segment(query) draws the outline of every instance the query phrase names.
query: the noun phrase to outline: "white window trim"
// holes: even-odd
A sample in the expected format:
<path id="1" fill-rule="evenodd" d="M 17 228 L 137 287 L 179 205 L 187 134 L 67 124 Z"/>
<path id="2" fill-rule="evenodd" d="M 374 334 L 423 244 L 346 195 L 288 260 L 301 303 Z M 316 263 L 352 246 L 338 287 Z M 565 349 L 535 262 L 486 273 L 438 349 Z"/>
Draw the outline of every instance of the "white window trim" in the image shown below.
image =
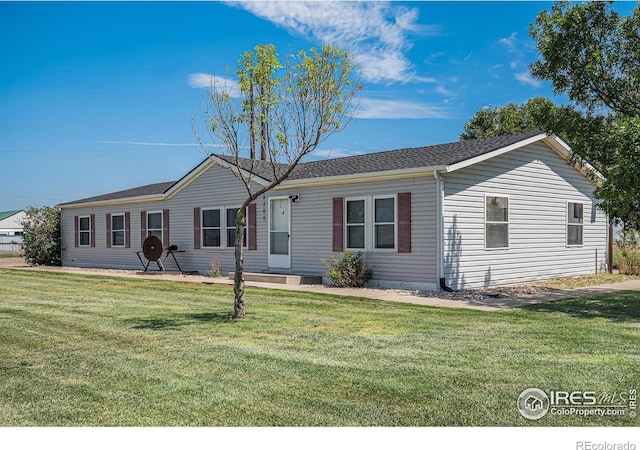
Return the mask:
<path id="1" fill-rule="evenodd" d="M 85 215 L 81 216 L 78 216 L 78 246 L 81 247 L 90 247 L 91 245 L 91 216 L 89 215 Z M 88 229 L 84 231 L 81 227 L 81 220 L 86 218 L 88 222 Z M 89 237 L 88 242 L 87 244 L 82 244 L 82 240 L 81 237 L 82 233 L 86 233 Z"/>
<path id="2" fill-rule="evenodd" d="M 117 213 L 112 213 L 111 216 L 111 225 L 110 223 L 111 234 L 110 238 L 112 247 L 120 248 L 124 248 L 126 245 L 126 225 L 125 212 L 119 212 Z M 116 216 L 121 216 L 123 221 L 123 229 L 114 230 L 113 223 L 114 217 L 118 217 Z M 122 231 L 124 237 L 122 245 L 116 245 L 114 238 L 114 231 Z"/>
<path id="3" fill-rule="evenodd" d="M 585 203 L 580 201 L 575 201 L 567 200 L 565 210 L 565 241 L 566 247 L 573 248 L 577 248 L 584 247 L 584 231 L 585 219 L 584 221 L 585 213 Z M 582 204 L 582 223 L 578 224 L 573 224 L 569 223 L 569 203 Z M 582 226 L 581 240 L 582 244 L 569 244 L 569 226 Z"/>
<path id="4" fill-rule="evenodd" d="M 344 199 L 344 239 L 345 250 L 354 251 L 370 251 L 371 245 L 368 228 L 371 222 L 370 214 L 367 199 L 371 197 L 350 197 Z M 348 230 L 349 224 L 347 221 L 348 216 L 347 209 L 348 202 L 355 202 L 358 201 L 364 201 L 364 222 L 360 225 L 359 223 L 351 225 L 352 226 L 364 226 L 364 248 L 354 248 L 348 247 L 349 240 L 348 237 Z"/>
<path id="5" fill-rule="evenodd" d="M 245 208 L 245 224 L 244 243 L 243 247 L 245 250 L 248 246 L 249 239 L 248 216 L 248 208 Z M 225 228 L 224 226 L 225 234 L 225 242 L 227 241 L 228 231 L 232 227 L 228 227 L 227 220 L 227 210 L 234 209 L 240 209 L 240 206 L 229 206 L 224 208 L 224 220 Z M 235 243 L 226 242 L 226 248 L 229 249 L 235 249 Z M 235 219 L 234 221 L 234 231 L 235 229 Z"/>
<path id="6" fill-rule="evenodd" d="M 227 226 L 227 210 L 240 208 L 240 206 L 211 206 L 209 207 L 201 207 L 200 216 L 200 225 L 201 249 L 207 250 L 231 252 L 235 247 L 235 243 L 227 243 L 227 232 L 229 228 Z M 220 210 L 220 246 L 204 246 L 204 233 L 205 229 L 204 225 L 204 211 L 208 210 Z M 246 244 L 243 246 L 244 250 L 248 248 L 249 238 L 248 213 L 249 209 L 247 207 L 245 214 L 246 214 L 245 233 L 245 240 Z M 213 227 L 208 227 L 206 229 L 216 229 Z"/>
<path id="7" fill-rule="evenodd" d="M 161 210 L 157 211 L 151 211 L 147 212 L 146 224 L 147 226 L 147 237 L 151 236 L 150 232 L 153 231 L 160 231 L 160 239 L 162 242 L 164 238 L 163 234 L 164 222 L 163 212 L 164 211 Z M 149 225 L 149 216 L 153 214 L 160 214 L 161 219 L 160 220 L 161 226 L 158 230 L 158 228 L 150 228 Z"/>
<path id="8" fill-rule="evenodd" d="M 216 207 L 201 207 L 200 216 L 200 224 L 201 244 L 201 248 L 207 250 L 220 250 L 225 248 L 223 244 L 224 240 L 222 223 L 223 221 L 224 207 L 214 206 Z M 217 229 L 219 229 L 220 233 L 220 246 L 205 246 L 205 229 L 216 229 L 215 227 L 204 227 L 204 212 L 212 210 L 220 210 L 220 225 Z"/>
<path id="9" fill-rule="evenodd" d="M 344 237 L 345 249 L 351 251 L 357 251 L 381 253 L 397 253 L 398 243 L 398 194 L 380 194 L 378 195 L 351 197 L 345 197 L 343 214 L 344 218 Z M 375 199 L 394 199 L 394 248 L 376 248 L 375 245 Z M 352 248 L 348 247 L 348 229 L 349 225 L 347 222 L 347 203 L 353 201 L 364 201 L 364 210 L 365 214 L 364 221 L 364 248 Z M 380 224 L 392 224 L 388 222 L 380 222 Z M 358 227 L 358 224 L 353 225 Z"/>
<path id="10" fill-rule="evenodd" d="M 397 252 L 398 240 L 398 196 L 397 195 L 377 195 L 371 197 L 371 228 L 372 250 L 378 252 Z M 394 246 L 391 248 L 377 248 L 375 240 L 375 228 L 377 224 L 375 220 L 375 199 L 394 199 L 394 219 L 393 223 L 394 229 Z M 378 224 L 391 224 L 388 222 L 381 222 Z"/>
<path id="11" fill-rule="evenodd" d="M 511 224 L 510 220 L 511 210 L 511 200 L 509 194 L 485 193 L 483 199 L 483 223 L 484 247 L 485 251 L 504 250 L 509 250 L 511 242 L 510 235 Z M 507 221 L 505 222 L 487 222 L 487 197 L 499 197 L 507 199 Z M 507 247 L 487 247 L 487 224 L 503 224 L 506 223 L 507 225 Z"/>

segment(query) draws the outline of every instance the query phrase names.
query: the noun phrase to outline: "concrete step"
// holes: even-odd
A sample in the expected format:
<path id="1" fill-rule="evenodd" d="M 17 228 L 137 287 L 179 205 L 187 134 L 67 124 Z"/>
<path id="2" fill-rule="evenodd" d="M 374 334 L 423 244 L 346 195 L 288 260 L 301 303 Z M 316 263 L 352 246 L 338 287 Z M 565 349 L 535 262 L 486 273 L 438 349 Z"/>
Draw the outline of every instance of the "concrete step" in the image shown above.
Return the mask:
<path id="1" fill-rule="evenodd" d="M 294 285 L 322 284 L 322 276 L 306 275 L 278 274 L 272 273 L 251 273 L 245 272 L 244 277 L 245 281 L 269 283 L 279 284 Z M 229 279 L 234 280 L 235 272 L 229 272 Z"/>

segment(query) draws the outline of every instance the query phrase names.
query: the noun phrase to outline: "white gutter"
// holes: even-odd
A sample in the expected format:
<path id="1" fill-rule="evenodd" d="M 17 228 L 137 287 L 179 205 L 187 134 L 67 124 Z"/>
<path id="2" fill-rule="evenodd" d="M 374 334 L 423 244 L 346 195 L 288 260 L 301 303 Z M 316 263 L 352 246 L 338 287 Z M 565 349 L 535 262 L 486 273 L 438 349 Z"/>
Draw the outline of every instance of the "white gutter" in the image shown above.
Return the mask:
<path id="1" fill-rule="evenodd" d="M 447 170 L 447 166 L 434 166 L 430 167 L 422 167 L 371 172 L 353 174 L 300 179 L 298 180 L 285 180 L 280 185 L 275 187 L 274 190 L 285 190 L 285 189 L 322 186 L 340 184 L 358 183 L 374 181 L 396 180 L 406 178 L 413 178 L 421 176 L 431 176 L 433 171 Z"/>
<path id="2" fill-rule="evenodd" d="M 61 209 L 76 209 L 90 207 L 107 206 L 111 206 L 123 204 L 139 203 L 164 200 L 166 198 L 164 194 L 152 194 L 150 195 L 133 197 L 129 197 L 107 200 L 93 201 L 89 202 L 55 205 Z"/>
<path id="3" fill-rule="evenodd" d="M 433 171 L 433 175 L 436 181 L 436 215 L 437 227 L 436 225 L 437 233 L 437 277 L 438 282 L 436 286 L 440 286 L 440 281 L 444 276 L 444 196 L 444 180 L 437 169 Z"/>

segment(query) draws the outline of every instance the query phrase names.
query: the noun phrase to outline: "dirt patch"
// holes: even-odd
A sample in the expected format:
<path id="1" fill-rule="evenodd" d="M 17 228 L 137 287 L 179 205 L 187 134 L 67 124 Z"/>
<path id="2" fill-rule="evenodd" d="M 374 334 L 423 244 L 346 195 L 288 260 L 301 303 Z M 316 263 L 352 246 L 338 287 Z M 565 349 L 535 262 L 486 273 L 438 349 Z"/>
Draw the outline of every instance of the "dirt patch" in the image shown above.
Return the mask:
<path id="1" fill-rule="evenodd" d="M 0 267 L 23 267 L 27 266 L 27 265 L 24 258 L 22 257 L 17 257 L 13 258 L 0 258 Z"/>

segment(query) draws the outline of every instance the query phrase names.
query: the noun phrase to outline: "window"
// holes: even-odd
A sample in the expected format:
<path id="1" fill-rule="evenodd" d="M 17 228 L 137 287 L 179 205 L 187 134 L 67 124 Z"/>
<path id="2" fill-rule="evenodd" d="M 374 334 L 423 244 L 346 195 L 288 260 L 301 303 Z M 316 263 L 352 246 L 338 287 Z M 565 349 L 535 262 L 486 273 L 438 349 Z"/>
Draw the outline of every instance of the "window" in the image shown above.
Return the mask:
<path id="1" fill-rule="evenodd" d="M 162 212 L 153 212 L 147 214 L 147 236 L 157 236 L 161 241 L 163 240 L 162 233 L 162 226 L 163 222 L 162 217 Z"/>
<path id="2" fill-rule="evenodd" d="M 485 249 L 501 249 L 509 247 L 509 218 L 508 197 L 485 195 Z"/>
<path id="3" fill-rule="evenodd" d="M 212 209 L 202 209 L 202 247 L 227 247 L 231 248 L 235 246 L 235 217 L 239 208 L 216 208 Z M 247 229 L 245 226 L 244 243 L 245 248 L 247 241 Z M 222 226 L 222 220 L 225 220 L 225 227 Z M 223 235 L 225 240 L 223 242 Z"/>
<path id="4" fill-rule="evenodd" d="M 79 217 L 78 227 L 79 243 L 80 246 L 90 246 L 91 240 L 90 215 L 85 217 Z"/>
<path id="5" fill-rule="evenodd" d="M 360 200 L 346 200 L 346 234 L 347 248 L 352 249 L 365 249 L 365 199 Z"/>
<path id="6" fill-rule="evenodd" d="M 581 203 L 576 203 L 568 202 L 567 207 L 567 245 L 572 246 L 579 246 L 583 245 L 583 223 L 584 205 Z"/>
<path id="7" fill-rule="evenodd" d="M 125 247 L 125 221 L 124 214 L 120 214 L 116 215 L 111 215 L 111 245 Z"/>
<path id="8" fill-rule="evenodd" d="M 374 215 L 375 243 L 374 247 L 377 249 L 395 249 L 395 198 L 376 198 L 374 201 Z"/>
<path id="9" fill-rule="evenodd" d="M 220 210 L 220 209 L 206 209 L 202 211 L 202 242 L 203 247 L 221 247 Z"/>
<path id="10" fill-rule="evenodd" d="M 239 209 L 240 208 L 226 208 L 226 223 L 227 231 L 226 235 L 227 241 L 227 247 L 235 247 L 236 231 L 236 227 L 235 223 L 236 215 Z M 247 239 L 247 234 L 246 221 L 247 223 L 246 210 L 245 212 L 245 226 L 243 243 L 243 247 L 246 247 Z"/>
<path id="11" fill-rule="evenodd" d="M 345 203 L 346 213 L 346 248 L 357 250 L 376 250 L 395 249 L 396 245 L 396 196 L 392 197 L 369 197 L 357 199 L 346 199 Z"/>

